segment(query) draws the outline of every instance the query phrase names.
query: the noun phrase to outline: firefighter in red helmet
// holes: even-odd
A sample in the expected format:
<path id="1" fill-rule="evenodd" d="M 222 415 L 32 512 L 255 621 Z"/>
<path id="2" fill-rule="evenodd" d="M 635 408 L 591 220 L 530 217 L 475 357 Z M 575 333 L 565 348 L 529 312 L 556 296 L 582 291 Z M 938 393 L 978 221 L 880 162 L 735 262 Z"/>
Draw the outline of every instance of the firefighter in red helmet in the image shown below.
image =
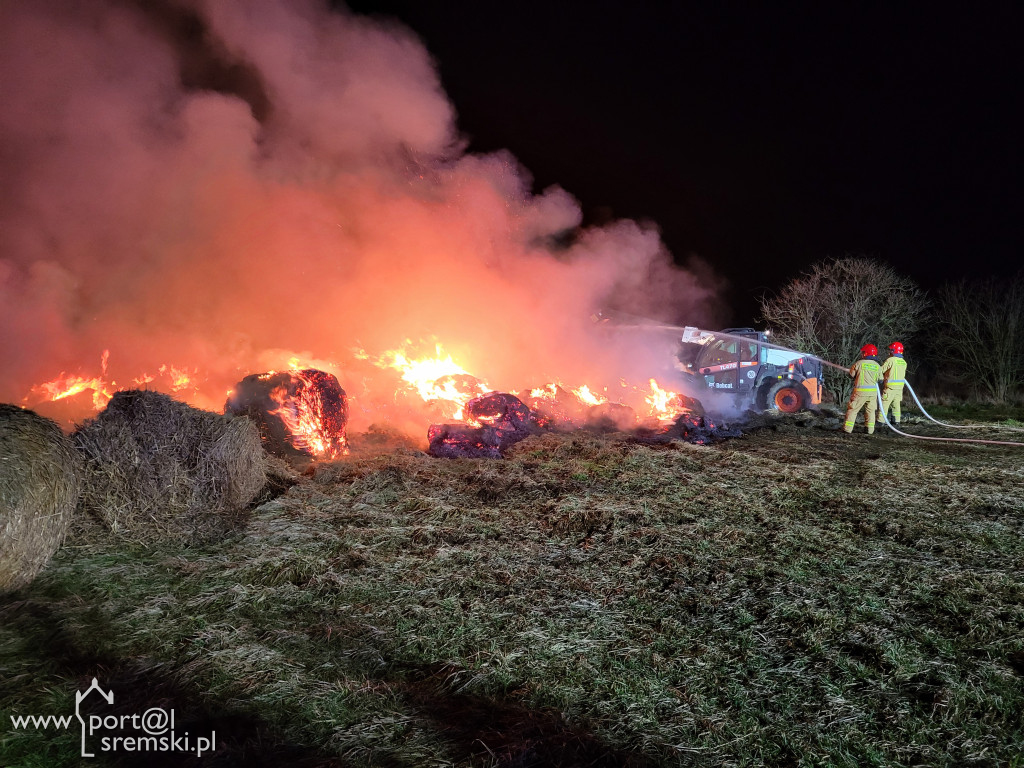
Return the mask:
<path id="1" fill-rule="evenodd" d="M 901 404 L 906 374 L 907 364 L 903 357 L 904 346 L 901 342 L 895 341 L 888 346 L 891 354 L 881 366 L 881 375 L 884 381 L 884 388 L 882 392 L 882 416 L 888 419 L 891 407 L 891 422 L 899 426 L 901 419 Z"/>
<path id="2" fill-rule="evenodd" d="M 849 373 L 855 383 L 847 408 L 844 429 L 845 433 L 852 433 L 857 414 L 861 409 L 865 409 L 865 422 L 868 434 L 873 434 L 875 425 L 877 406 L 877 384 L 880 374 L 880 366 L 877 360 L 878 350 L 875 344 L 864 344 L 860 351 L 861 357 L 850 368 Z"/>

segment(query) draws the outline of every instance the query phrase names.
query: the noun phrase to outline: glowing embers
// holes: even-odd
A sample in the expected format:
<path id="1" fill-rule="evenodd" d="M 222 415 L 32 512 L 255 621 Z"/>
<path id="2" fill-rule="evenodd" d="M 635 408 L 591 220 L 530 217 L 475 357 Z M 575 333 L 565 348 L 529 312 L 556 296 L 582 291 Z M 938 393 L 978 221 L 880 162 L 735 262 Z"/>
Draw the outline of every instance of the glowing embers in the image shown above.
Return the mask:
<path id="1" fill-rule="evenodd" d="M 271 453 L 285 457 L 303 456 L 321 459 L 333 459 L 348 453 L 346 430 L 348 418 L 347 396 L 334 375 L 315 369 L 250 374 L 244 378 L 229 395 L 225 408 L 225 413 L 248 416 L 258 425 L 266 449 Z"/>
<path id="2" fill-rule="evenodd" d="M 505 449 L 533 433 L 534 429 L 531 423 L 531 411 L 521 400 L 510 394 L 493 392 L 469 401 L 465 407 L 467 423 L 431 425 L 428 430 L 429 454 L 436 457 L 451 458 L 500 458 Z"/>

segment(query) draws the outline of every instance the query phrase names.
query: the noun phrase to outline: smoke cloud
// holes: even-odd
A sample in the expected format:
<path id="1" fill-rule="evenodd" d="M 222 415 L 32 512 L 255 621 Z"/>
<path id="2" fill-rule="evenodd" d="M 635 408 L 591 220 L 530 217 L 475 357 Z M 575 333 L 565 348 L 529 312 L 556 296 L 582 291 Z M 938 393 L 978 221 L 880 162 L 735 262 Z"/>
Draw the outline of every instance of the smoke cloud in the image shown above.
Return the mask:
<path id="1" fill-rule="evenodd" d="M 529 173 L 509 153 L 469 154 L 429 53 L 413 33 L 401 26 L 330 9 L 319 0 L 55 0 L 0 5 L 0 232 L 0 400 L 20 403 L 33 386 L 63 371 L 97 371 L 103 350 L 109 350 L 109 376 L 122 385 L 165 364 L 189 369 L 199 385 L 180 395 L 200 406 L 221 410 L 227 389 L 246 374 L 284 366 L 291 355 L 329 363 L 368 421 L 387 395 L 373 391 L 355 349 L 374 355 L 412 341 L 437 339 L 467 369 L 497 387 L 525 387 L 551 380 L 619 380 L 664 351 L 596 334 L 589 316 L 608 304 L 693 324 L 709 320 L 714 279 L 675 268 L 654 227 L 626 220 L 584 229 L 578 201 L 557 186 L 534 194 Z"/>

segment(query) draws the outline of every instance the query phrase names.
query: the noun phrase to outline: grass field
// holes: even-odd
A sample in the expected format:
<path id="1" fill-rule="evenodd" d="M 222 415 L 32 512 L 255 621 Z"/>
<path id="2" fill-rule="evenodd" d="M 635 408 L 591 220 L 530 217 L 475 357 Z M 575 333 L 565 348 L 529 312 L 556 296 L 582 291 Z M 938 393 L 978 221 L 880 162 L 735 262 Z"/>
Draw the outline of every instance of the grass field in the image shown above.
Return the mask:
<path id="1" fill-rule="evenodd" d="M 217 750 L 206 756 L 123 753 L 86 762 L 111 765 L 422 766 L 1023 766 L 1024 744 L 1024 448 L 912 441 L 889 433 L 842 435 L 834 420 L 785 420 L 713 446 L 644 447 L 621 435 L 553 434 L 526 439 L 503 461 L 433 459 L 413 449 L 353 441 L 360 452 L 337 463 L 317 466 L 287 493 L 257 508 L 243 531 L 213 546 L 140 548 L 96 535 L 71 540 L 30 588 L 0 600 L 0 766 L 79 766 L 80 730 L 12 728 L 9 714 L 68 714 L 93 677 L 117 694 L 111 711 L 127 714 L 157 707 L 176 710 L 177 731 L 217 735 Z M 1024 441 L 1024 432 L 979 430 L 978 435 Z M 938 436 L 938 429 L 912 422 L 907 429 Z"/>

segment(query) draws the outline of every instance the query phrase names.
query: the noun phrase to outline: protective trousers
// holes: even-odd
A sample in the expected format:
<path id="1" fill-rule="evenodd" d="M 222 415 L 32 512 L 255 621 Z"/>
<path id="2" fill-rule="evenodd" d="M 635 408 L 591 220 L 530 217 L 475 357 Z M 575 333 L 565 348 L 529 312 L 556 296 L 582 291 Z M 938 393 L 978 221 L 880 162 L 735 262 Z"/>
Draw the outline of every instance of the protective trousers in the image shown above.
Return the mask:
<path id="1" fill-rule="evenodd" d="M 877 392 L 873 385 L 870 390 L 856 388 L 852 394 L 847 407 L 844 429 L 845 433 L 852 433 L 857 415 L 862 408 L 866 408 L 865 413 L 865 422 L 868 434 L 873 434 L 875 425 L 877 405 Z"/>
<path id="2" fill-rule="evenodd" d="M 903 384 L 891 387 L 887 386 L 882 394 L 882 412 L 887 418 L 891 409 L 891 421 L 898 425 L 901 420 L 901 404 L 903 393 Z"/>
<path id="3" fill-rule="evenodd" d="M 883 364 L 881 368 L 881 374 L 884 381 L 884 386 L 882 394 L 882 411 L 883 417 L 888 415 L 890 407 L 892 407 L 892 420 L 898 425 L 901 419 L 901 403 L 907 367 L 907 363 L 900 354 L 893 354 Z"/>

